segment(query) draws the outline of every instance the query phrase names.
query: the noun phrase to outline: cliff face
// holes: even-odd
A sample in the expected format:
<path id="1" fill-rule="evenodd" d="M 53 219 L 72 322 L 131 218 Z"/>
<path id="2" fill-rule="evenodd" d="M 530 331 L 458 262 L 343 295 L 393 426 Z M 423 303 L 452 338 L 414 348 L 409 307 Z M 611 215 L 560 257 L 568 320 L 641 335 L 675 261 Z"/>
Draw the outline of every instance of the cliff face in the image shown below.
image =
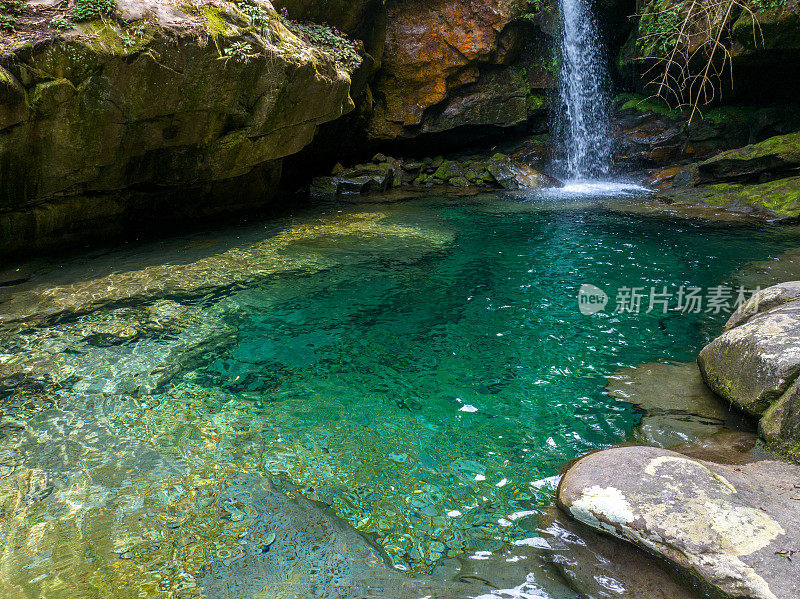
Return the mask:
<path id="1" fill-rule="evenodd" d="M 483 0 L 395 0 L 388 3 L 388 22 L 382 67 L 374 86 L 375 110 L 369 125 L 369 135 L 376 140 L 390 140 L 446 131 L 465 126 L 494 126 L 505 127 L 521 124 L 545 112 L 544 89 L 552 85 L 552 77 L 547 70 L 549 43 L 542 31 L 530 22 L 519 20 L 518 6 L 509 0 L 490 2 Z"/>
<path id="2" fill-rule="evenodd" d="M 268 2 L 182 4 L 180 9 L 164 0 L 119 2 L 121 18 L 83 22 L 57 34 L 29 40 L 22 35 L 4 37 L 0 86 L 0 251 L 7 252 L 62 243 L 65 239 L 115 234 L 133 220 L 159 212 L 159 220 L 181 219 L 232 211 L 269 202 L 280 175 L 280 159 L 300 150 L 313 139 L 317 125 L 338 118 L 353 107 L 349 94 L 351 65 L 292 34 Z"/>

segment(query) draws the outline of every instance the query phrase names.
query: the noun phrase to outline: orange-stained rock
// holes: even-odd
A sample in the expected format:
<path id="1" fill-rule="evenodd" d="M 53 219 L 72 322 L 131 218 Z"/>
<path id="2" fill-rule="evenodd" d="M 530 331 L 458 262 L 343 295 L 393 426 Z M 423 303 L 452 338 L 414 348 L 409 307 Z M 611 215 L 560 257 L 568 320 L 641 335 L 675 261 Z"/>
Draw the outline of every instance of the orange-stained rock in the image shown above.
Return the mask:
<path id="1" fill-rule="evenodd" d="M 406 0 L 388 4 L 388 23 L 382 73 L 376 84 L 376 110 L 370 126 L 371 137 L 379 139 L 391 139 L 401 136 L 405 127 L 419 125 L 426 109 L 444 100 L 450 91 L 479 80 L 479 63 L 496 63 L 509 60 L 508 52 L 501 39 L 504 30 L 513 18 L 511 0 L 488 2 L 484 0 Z"/>

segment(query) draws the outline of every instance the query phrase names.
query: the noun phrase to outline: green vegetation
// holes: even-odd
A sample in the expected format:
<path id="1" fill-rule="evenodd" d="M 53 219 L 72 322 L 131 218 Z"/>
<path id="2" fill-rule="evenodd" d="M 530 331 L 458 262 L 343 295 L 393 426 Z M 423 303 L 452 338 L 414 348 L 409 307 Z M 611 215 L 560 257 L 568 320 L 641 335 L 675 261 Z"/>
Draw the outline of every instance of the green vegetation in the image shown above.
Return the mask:
<path id="1" fill-rule="evenodd" d="M 77 21 L 86 21 L 102 17 L 103 16 L 113 15 L 116 10 L 116 4 L 115 0 L 77 0 L 73 12 L 73 18 Z"/>
<path id="2" fill-rule="evenodd" d="M 224 51 L 225 56 L 240 62 L 248 62 L 254 55 L 252 45 L 246 42 L 241 41 L 237 41 L 227 48 Z"/>
<path id="3" fill-rule="evenodd" d="M 302 23 L 290 20 L 283 11 L 281 16 L 287 28 L 293 33 L 310 44 L 315 46 L 331 56 L 349 71 L 356 69 L 361 63 L 360 45 L 357 41 L 349 39 L 337 29 L 327 25 L 308 22 Z"/>
<path id="4" fill-rule="evenodd" d="M 20 14 L 25 5 L 25 0 L 0 0 L 0 30 L 7 31 L 14 31 L 16 28 L 18 15 Z"/>
<path id="5" fill-rule="evenodd" d="M 630 93 L 624 93 L 616 96 L 616 102 L 621 103 L 620 110 L 635 110 L 641 112 L 652 112 L 675 119 L 681 118 L 681 110 L 672 109 L 665 100 L 657 96 L 645 96 L 640 94 Z"/>
<path id="6" fill-rule="evenodd" d="M 514 0 L 511 5 L 512 9 L 517 13 L 519 18 L 532 21 L 543 11 L 549 7 L 549 0 Z"/>
<path id="7" fill-rule="evenodd" d="M 65 17 L 60 15 L 55 17 L 50 21 L 50 25 L 57 29 L 66 29 L 70 27 L 70 21 Z"/>
<path id="8" fill-rule="evenodd" d="M 639 29 L 639 36 L 636 42 L 637 50 L 640 56 L 646 57 L 653 56 L 662 56 L 674 49 L 681 36 L 674 34 L 679 28 L 682 17 L 686 12 L 686 4 L 695 0 L 685 0 L 677 3 L 672 0 L 657 0 L 643 6 L 640 14 Z"/>
<path id="9" fill-rule="evenodd" d="M 788 0 L 749 0 L 748 5 L 757 12 L 763 12 L 769 10 L 780 8 L 786 6 Z"/>
<path id="10" fill-rule="evenodd" d="M 145 27 L 143 24 L 139 24 L 128 29 L 121 35 L 121 39 L 124 49 L 130 49 L 136 45 L 138 41 L 144 37 L 145 33 Z"/>

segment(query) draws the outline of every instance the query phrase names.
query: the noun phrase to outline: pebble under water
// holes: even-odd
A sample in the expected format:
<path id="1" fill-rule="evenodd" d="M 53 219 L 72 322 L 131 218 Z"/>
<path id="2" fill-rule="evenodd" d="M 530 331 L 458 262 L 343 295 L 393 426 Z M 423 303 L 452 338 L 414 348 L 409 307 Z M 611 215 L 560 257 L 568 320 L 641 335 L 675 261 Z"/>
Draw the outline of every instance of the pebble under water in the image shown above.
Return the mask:
<path id="1" fill-rule="evenodd" d="M 538 516 L 551 504 L 559 467 L 579 454 L 629 440 L 643 414 L 606 394 L 607 377 L 620 369 L 656 361 L 691 361 L 727 320 L 728 313 L 645 312 L 651 287 L 677 294 L 679 287 L 771 285 L 769 269 L 758 267 L 798 246 L 798 230 L 743 223 L 729 218 L 691 220 L 657 210 L 640 194 L 625 188 L 620 193 L 501 193 L 464 197 L 424 197 L 394 202 L 387 198 L 324 206 L 272 222 L 75 257 L 53 266 L 40 261 L 4 275 L 9 282 L 0 291 L 0 535 L 8 541 L 0 554 L 0 588 L 5 596 L 73 597 L 125 591 L 132 596 L 199 596 L 201 574 L 214 563 L 235 564 L 257 520 L 246 501 L 225 496 L 225 483 L 247 474 L 282 476 L 295 494 L 321 502 L 373 541 L 396 570 L 427 576 L 448 558 L 498 551 L 536 536 Z M 607 309 L 589 317 L 578 310 L 578 290 L 588 282 L 609 294 Z M 642 313 L 614 313 L 617 289 L 643 287 Z M 266 528 L 258 533 L 263 551 L 282 541 Z"/>

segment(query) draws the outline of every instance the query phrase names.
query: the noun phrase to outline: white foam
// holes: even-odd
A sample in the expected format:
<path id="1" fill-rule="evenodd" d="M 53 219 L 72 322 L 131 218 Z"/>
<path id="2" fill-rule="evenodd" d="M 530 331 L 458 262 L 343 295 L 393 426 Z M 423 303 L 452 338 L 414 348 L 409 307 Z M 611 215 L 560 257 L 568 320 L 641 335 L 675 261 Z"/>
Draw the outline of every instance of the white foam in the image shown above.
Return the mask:
<path id="1" fill-rule="evenodd" d="M 547 192 L 557 195 L 584 195 L 596 197 L 601 196 L 609 196 L 638 195 L 644 193 L 651 193 L 652 190 L 632 182 L 618 181 L 576 180 L 564 181 L 564 186 L 560 188 L 552 188 Z"/>

